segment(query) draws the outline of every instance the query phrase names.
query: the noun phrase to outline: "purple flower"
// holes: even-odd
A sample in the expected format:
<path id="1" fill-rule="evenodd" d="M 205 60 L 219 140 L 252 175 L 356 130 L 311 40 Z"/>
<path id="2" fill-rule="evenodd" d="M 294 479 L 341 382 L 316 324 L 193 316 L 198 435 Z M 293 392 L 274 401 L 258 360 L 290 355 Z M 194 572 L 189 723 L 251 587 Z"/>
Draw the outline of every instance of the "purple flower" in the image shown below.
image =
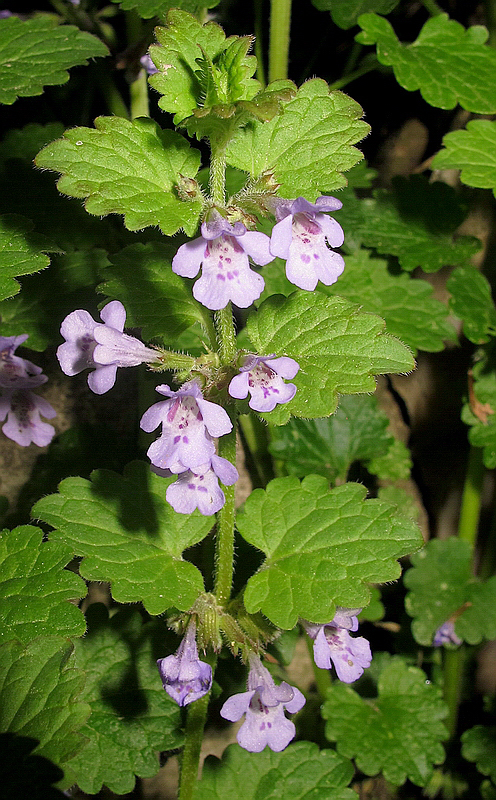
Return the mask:
<path id="1" fill-rule="evenodd" d="M 220 712 L 222 717 L 233 722 L 239 720 L 246 713 L 245 721 L 238 731 L 237 740 L 241 747 L 251 752 L 261 752 L 267 744 L 275 753 L 284 750 L 295 735 L 295 725 L 284 716 L 284 709 L 291 713 L 299 711 L 305 703 L 305 698 L 299 690 L 284 682 L 276 686 L 268 670 L 264 667 L 257 656 L 251 655 L 249 660 L 250 668 L 248 679 L 248 691 L 234 695 L 225 702 Z"/>
<path id="2" fill-rule="evenodd" d="M 247 308 L 260 296 L 264 287 L 264 280 L 259 274 L 250 269 L 248 255 L 257 265 L 264 266 L 273 260 L 269 247 L 269 238 L 261 232 L 248 232 L 242 222 L 237 222 L 233 225 L 218 214 L 211 221 L 203 223 L 201 227 L 202 236 L 181 246 L 178 250 L 172 262 L 172 270 L 180 276 L 194 278 L 202 265 L 202 275 L 193 286 L 193 295 L 198 301 L 211 310 L 218 310 L 223 308 L 231 301 L 240 308 Z"/>
<path id="3" fill-rule="evenodd" d="M 233 484 L 237 481 L 239 476 L 237 470 L 229 461 L 214 454 L 210 463 L 183 472 L 178 476 L 177 480 L 168 487 L 166 493 L 166 499 L 177 513 L 191 514 L 197 507 L 201 514 L 207 516 L 212 515 L 221 509 L 225 502 L 225 495 L 219 485 L 219 477 L 223 484 L 228 486 Z"/>
<path id="4" fill-rule="evenodd" d="M 433 640 L 433 646 L 438 647 L 447 644 L 451 644 L 459 646 L 464 642 L 455 632 L 454 627 L 454 620 L 448 620 L 439 627 L 436 631 Z"/>
<path id="5" fill-rule="evenodd" d="M 185 635 L 176 653 L 165 658 L 157 660 L 157 664 L 165 691 L 181 707 L 191 703 L 208 693 L 212 684 L 212 670 L 210 665 L 199 660 L 196 642 L 196 626 L 194 622 L 190 622 Z"/>
<path id="6" fill-rule="evenodd" d="M 27 340 L 28 334 L 11 337 L 0 337 L 0 387 L 10 389 L 22 389 L 35 388 L 41 385 L 47 381 L 47 377 L 42 374 L 42 369 L 31 362 L 13 354 L 18 346 Z"/>
<path id="7" fill-rule="evenodd" d="M 348 630 L 356 631 L 358 627 L 357 615 L 362 609 L 350 609 L 337 607 L 334 619 L 330 623 L 322 625 L 313 624 L 302 620 L 302 624 L 308 634 L 314 641 L 314 660 L 316 665 L 323 669 L 331 669 L 331 659 L 339 679 L 347 684 L 353 682 L 363 674 L 364 669 L 369 667 L 372 659 L 369 642 L 364 637 L 351 637 Z"/>
<path id="8" fill-rule="evenodd" d="M 53 426 L 41 421 L 40 414 L 49 419 L 53 418 L 56 413 L 50 404 L 43 398 L 26 389 L 4 389 L 0 399 L 0 421 L 7 417 L 7 421 L 2 428 L 5 435 L 23 447 L 33 443 L 41 447 L 49 444 L 55 433 Z"/>
<path id="9" fill-rule="evenodd" d="M 115 382 L 117 368 L 135 366 L 139 364 L 158 361 L 158 354 L 136 338 L 123 333 L 126 316 L 124 306 L 118 301 L 111 301 L 99 312 L 104 324 L 96 323 L 86 310 L 79 309 L 66 316 L 61 327 L 61 333 L 67 341 L 57 349 L 57 356 L 62 370 L 66 375 L 73 376 L 88 368 L 95 369 L 88 375 L 88 384 L 91 390 L 97 394 L 103 394 L 112 388 Z"/>
<path id="10" fill-rule="evenodd" d="M 304 290 L 314 290 L 319 280 L 326 285 L 332 285 L 344 270 L 344 259 L 328 247 L 338 247 L 343 243 L 344 235 L 341 226 L 332 218 L 321 212 L 339 210 L 343 204 L 334 197 L 322 196 L 313 204 L 301 197 L 293 201 L 279 201 L 276 211 L 277 222 L 273 229 L 270 242 L 270 250 L 273 255 L 286 260 L 286 274 L 289 281 Z"/>
<path id="11" fill-rule="evenodd" d="M 149 53 L 147 53 L 140 58 L 141 66 L 144 68 L 148 75 L 152 75 L 157 73 L 159 71 L 153 62 Z"/>
<path id="12" fill-rule="evenodd" d="M 215 446 L 212 439 L 229 433 L 232 429 L 232 424 L 226 411 L 220 406 L 203 398 L 200 387 L 196 381 L 186 382 L 178 391 L 172 391 L 168 385 L 159 385 L 156 390 L 170 399 L 155 404 L 146 411 L 141 420 L 140 427 L 148 433 L 162 425 L 162 434 L 150 447 L 147 453 L 153 465 L 161 469 L 168 469 L 173 473 L 181 473 L 189 469 L 194 470 L 210 464 L 215 452 Z"/>
<path id="13" fill-rule="evenodd" d="M 249 407 L 256 411 L 265 412 L 272 411 L 276 405 L 289 402 L 294 396 L 296 392 L 296 386 L 292 384 L 285 384 L 282 378 L 291 379 L 296 375 L 299 369 L 298 362 L 288 357 L 281 357 L 248 355 L 240 369 L 240 374 L 235 376 L 230 382 L 228 391 L 231 396 L 238 399 L 246 398 L 249 392 L 251 396 Z"/>

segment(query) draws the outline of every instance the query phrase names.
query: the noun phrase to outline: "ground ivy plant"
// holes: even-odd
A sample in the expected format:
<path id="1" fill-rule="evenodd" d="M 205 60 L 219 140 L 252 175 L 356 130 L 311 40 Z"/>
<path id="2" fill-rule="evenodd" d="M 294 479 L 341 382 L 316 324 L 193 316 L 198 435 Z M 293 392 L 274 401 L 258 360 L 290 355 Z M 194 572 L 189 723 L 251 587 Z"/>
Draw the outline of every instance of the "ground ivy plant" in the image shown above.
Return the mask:
<path id="1" fill-rule="evenodd" d="M 0 632 L 0 734 L 9 757 L 1 782 L 11 797 L 151 796 L 145 785 L 173 755 L 179 755 L 179 800 L 206 798 L 350 800 L 354 797 L 495 797 L 494 728 L 485 724 L 494 704 L 488 689 L 483 703 L 464 683 L 481 643 L 495 638 L 494 524 L 477 544 L 484 470 L 496 467 L 496 314 L 491 293 L 492 272 L 471 261 L 483 244 L 465 225 L 471 202 L 489 207 L 495 185 L 496 21 L 490 1 L 483 20 L 461 22 L 431 0 L 418 4 L 388 0 L 317 0 L 306 9 L 317 38 L 319 25 L 342 38 L 324 78 L 312 77 L 322 44 L 312 52 L 293 24 L 293 35 L 307 61 L 298 80 L 289 60 L 290 1 L 271 0 L 268 35 L 261 0 L 249 11 L 257 37 L 245 32 L 247 10 L 191 0 L 112 0 L 53 0 L 51 8 L 0 11 L 0 101 L 7 111 L 0 151 L 0 423 L 9 454 L 44 450 L 15 507 L 1 497 L 0 573 L 3 625 Z M 458 529 L 423 544 L 412 452 L 397 420 L 406 402 L 397 399 L 423 352 L 439 353 L 461 340 L 470 352 L 462 414 L 470 446 Z M 374 114 L 341 89 L 368 74 L 380 94 L 384 76 L 401 96 L 410 91 L 436 119 L 437 144 L 426 162 L 382 184 L 363 158 Z M 201 757 L 206 726 L 232 742 L 221 759 Z M 444 295 L 423 276 L 444 269 Z M 462 184 L 448 185 L 445 171 L 455 169 Z M 462 107 L 452 126 L 445 112 Z M 412 14 L 411 37 L 400 39 Z"/>

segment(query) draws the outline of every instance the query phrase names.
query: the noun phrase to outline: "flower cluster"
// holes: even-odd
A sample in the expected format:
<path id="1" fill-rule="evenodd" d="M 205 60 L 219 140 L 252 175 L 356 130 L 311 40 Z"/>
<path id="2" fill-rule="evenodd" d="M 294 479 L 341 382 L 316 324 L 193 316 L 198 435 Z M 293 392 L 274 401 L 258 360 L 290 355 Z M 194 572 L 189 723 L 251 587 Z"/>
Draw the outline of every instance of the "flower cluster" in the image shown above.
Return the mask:
<path id="1" fill-rule="evenodd" d="M 55 433 L 53 426 L 41 420 L 40 415 L 51 420 L 57 413 L 47 401 L 30 390 L 40 386 L 48 380 L 39 367 L 27 360 L 15 355 L 16 348 L 27 340 L 28 334 L 11 337 L 0 337 L 0 421 L 7 419 L 2 428 L 4 434 L 21 446 L 27 446 L 32 443 L 42 447 L 49 444 Z"/>
<path id="2" fill-rule="evenodd" d="M 301 622 L 308 635 L 314 640 L 313 649 L 315 664 L 322 669 L 330 669 L 333 662 L 339 680 L 348 683 L 356 681 L 370 665 L 372 658 L 369 642 L 364 637 L 351 637 L 349 631 L 355 632 L 358 628 L 358 622 L 357 615 L 363 610 L 359 608 L 353 609 L 338 607 L 333 620 L 329 623 L 322 625 L 313 624 L 303 620 Z"/>
<path id="3" fill-rule="evenodd" d="M 157 664 L 164 688 L 171 698 L 182 707 L 202 697 L 210 690 L 212 683 L 212 670 L 209 664 L 199 660 L 196 642 L 196 623 L 191 620 L 184 637 L 176 653 L 165 658 L 157 660 Z"/>

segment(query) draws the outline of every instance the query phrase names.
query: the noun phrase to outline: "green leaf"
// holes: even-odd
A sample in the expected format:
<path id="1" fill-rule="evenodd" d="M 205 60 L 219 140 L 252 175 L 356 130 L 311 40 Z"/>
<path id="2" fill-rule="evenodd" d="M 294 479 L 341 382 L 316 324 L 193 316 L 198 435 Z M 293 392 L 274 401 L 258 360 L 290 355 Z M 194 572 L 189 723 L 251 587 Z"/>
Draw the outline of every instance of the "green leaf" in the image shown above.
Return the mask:
<path id="1" fill-rule="evenodd" d="M 479 358 L 472 369 L 473 381 L 473 395 L 463 406 L 461 415 L 462 421 L 470 427 L 468 434 L 469 441 L 474 446 L 483 448 L 483 457 L 484 465 L 489 469 L 496 468 L 496 354 L 494 350 L 493 339 L 484 353 L 480 351 Z"/>
<path id="2" fill-rule="evenodd" d="M 358 460 L 367 460 L 377 455 L 386 453 L 393 439 L 387 432 L 390 419 L 380 410 L 375 396 L 342 396 L 336 413 L 328 418 L 311 420 L 293 419 L 285 426 L 271 429 L 271 442 L 269 449 L 274 457 L 283 461 L 289 473 L 301 477 L 314 473 L 322 475 L 332 483 L 338 479 L 345 480 L 351 464 Z"/>
<path id="3" fill-rule="evenodd" d="M 31 221 L 16 214 L 6 214 L 0 216 L 0 300 L 12 297 L 20 291 L 20 284 L 13 278 L 44 269 L 49 265 L 51 259 L 44 253 L 56 250 L 45 237 L 32 232 L 34 226 Z"/>
<path id="4" fill-rule="evenodd" d="M 370 700 L 363 699 L 349 686 L 339 682 L 334 683 L 327 693 L 327 699 L 322 709 L 322 715 L 326 720 L 326 737 L 331 741 L 336 741 L 338 753 L 354 759 L 359 769 L 367 775 L 374 775 L 381 771 L 386 779 L 395 785 L 401 785 L 408 777 L 415 785 L 424 786 L 432 775 L 432 765 L 443 762 L 445 757 L 441 741 L 447 738 L 447 731 L 441 720 L 447 716 L 448 710 L 442 699 L 440 690 L 426 680 L 425 672 L 415 667 L 406 666 L 402 660 L 396 657 L 382 670 L 378 685 L 378 697 Z"/>
<path id="5" fill-rule="evenodd" d="M 43 542 L 43 533 L 38 528 L 26 525 L 0 533 L 0 595 L 2 607 L 3 624 L 0 630 L 0 641 L 16 639 L 23 643 L 27 643 L 36 637 L 55 633 L 61 636 L 82 636 L 85 631 L 84 617 L 78 607 L 70 602 L 86 595 L 86 585 L 76 574 L 64 568 L 72 558 L 71 548 L 60 542 Z"/>
<path id="6" fill-rule="evenodd" d="M 471 551 L 468 543 L 455 537 L 444 540 L 435 539 L 428 542 L 424 549 L 412 557 L 412 568 L 405 573 L 404 584 L 410 591 L 405 601 L 406 610 L 413 618 L 412 631 L 416 640 L 422 645 L 431 645 L 437 628 L 449 619 L 454 619 L 455 634 L 471 645 L 479 644 L 483 638 L 491 639 L 496 636 L 496 576 L 484 583 L 473 576 Z"/>
<path id="7" fill-rule="evenodd" d="M 184 138 L 174 131 L 162 130 L 151 119 L 142 118 L 131 121 L 116 117 L 100 117 L 95 120 L 95 128 L 74 128 L 66 131 L 63 138 L 49 144 L 36 156 L 36 166 L 63 174 L 57 184 L 59 191 L 72 197 L 86 198 L 85 207 L 88 213 L 99 216 L 115 213 L 124 215 L 124 226 L 133 231 L 157 225 L 165 235 L 171 235 L 183 227 L 189 236 L 195 232 L 201 208 L 199 201 L 184 202 L 180 200 L 174 190 L 180 176 L 194 177 L 200 165 L 200 152 L 190 147 Z"/>
<path id="8" fill-rule="evenodd" d="M 346 180 L 342 173 L 348 170 L 362 158 L 361 152 L 353 146 L 367 135 L 370 127 L 360 119 L 363 113 L 361 107 L 347 95 L 336 91 L 330 92 L 327 84 L 319 79 L 312 79 L 303 84 L 293 99 L 283 105 L 281 113 L 269 122 L 251 122 L 236 134 L 227 148 L 227 159 L 229 164 L 248 173 L 255 178 L 267 171 L 273 172 L 275 180 L 280 184 L 279 195 L 291 198 L 303 195 L 312 201 L 320 193 L 324 193 L 346 186 Z"/>
<path id="9" fill-rule="evenodd" d="M 38 637 L 25 647 L 15 640 L 0 645 L 0 730 L 38 739 L 35 752 L 62 766 L 80 749 L 84 742 L 78 730 L 90 714 L 90 707 L 79 699 L 84 683 L 84 674 L 74 668 L 73 659 L 68 660 L 73 647 L 61 637 Z"/>
<path id="10" fill-rule="evenodd" d="M 276 753 L 267 748 L 263 751 L 254 755 L 233 744 L 227 748 L 221 761 L 212 756 L 205 761 L 201 780 L 196 787 L 193 800 L 218 800 L 234 796 L 240 800 L 302 800 L 308 798 L 315 800 L 353 800 L 357 795 L 347 787 L 354 773 L 351 763 L 330 750 L 321 750 L 312 742 L 300 742 L 290 745 L 282 752 Z"/>
<path id="11" fill-rule="evenodd" d="M 49 535 L 52 540 L 61 540 L 71 547 L 74 554 L 85 557 L 80 568 L 81 575 L 89 580 L 112 582 L 112 592 L 115 600 L 122 603 L 142 601 L 150 614 L 159 614 L 172 605 L 184 611 L 189 609 L 204 588 L 201 575 L 197 568 L 181 558 L 183 550 L 202 540 L 212 527 L 212 518 L 203 516 L 197 511 L 189 515 L 177 514 L 165 500 L 166 489 L 171 481 L 151 473 L 149 465 L 142 462 L 133 462 L 125 468 L 123 476 L 108 470 L 100 470 L 93 473 L 90 481 L 80 478 L 68 478 L 59 485 L 59 494 L 42 498 L 33 509 L 33 514 L 57 529 Z"/>
<path id="12" fill-rule="evenodd" d="M 358 199 L 349 191 L 342 194 L 343 206 L 337 217 L 345 232 L 345 243 L 349 246 L 360 242 L 366 246 L 374 248 L 380 253 L 397 256 L 403 270 L 411 271 L 419 266 L 427 273 L 436 271 L 445 265 L 465 266 L 468 260 L 481 246 L 479 241 L 473 237 L 456 236 L 456 230 L 466 216 L 467 209 L 453 188 L 441 182 L 430 184 L 424 176 L 413 176 L 409 178 L 398 177 L 393 180 L 393 192 L 377 190 L 372 198 Z"/>
<path id="13" fill-rule="evenodd" d="M 394 515 L 394 507 L 376 500 L 364 500 L 367 490 L 360 484 L 348 483 L 330 491 L 325 477 L 313 475 L 305 478 L 301 483 L 293 476 L 276 479 L 269 483 L 266 490 L 256 489 L 247 499 L 244 510 L 237 518 L 238 530 L 248 542 L 266 554 L 267 558 L 257 573 L 249 579 L 244 597 L 246 609 L 250 614 L 261 610 L 276 626 L 291 629 L 300 617 L 319 623 L 326 623 L 334 617 L 335 606 L 366 607 L 370 599 L 369 584 L 398 579 L 401 571 L 396 559 L 417 549 L 422 543 L 417 526 L 410 521 Z"/>
<path id="14" fill-rule="evenodd" d="M 294 381 L 298 389 L 293 400 L 270 413 L 267 418 L 273 424 L 285 424 L 291 415 L 306 418 L 324 417 L 334 412 L 337 405 L 338 395 L 371 392 L 375 390 L 374 374 L 411 371 L 414 366 L 412 355 L 402 343 L 384 333 L 384 322 L 376 316 L 359 311 L 357 306 L 341 298 L 331 298 L 298 290 L 287 298 L 277 295 L 269 298 L 248 319 L 247 332 L 256 352 L 290 356 L 299 362 L 300 369 Z"/>
<path id="15" fill-rule="evenodd" d="M 433 160 L 432 165 L 433 169 L 461 169 L 460 180 L 468 186 L 483 188 L 492 188 L 496 197 L 496 122 L 487 120 L 473 120 L 468 122 L 466 130 L 455 131 L 446 135 L 443 139 L 444 149 L 437 153 Z"/>
<path id="16" fill-rule="evenodd" d="M 0 19 L 0 103 L 11 104 L 19 97 L 25 97 L 42 94 L 44 85 L 56 85 L 66 83 L 69 78 L 68 69 L 77 65 L 86 65 L 89 58 L 108 55 L 108 49 L 100 39 L 71 25 L 59 25 L 57 18 L 52 15 L 38 14 L 30 19 L 23 21 L 16 16 Z"/>
<path id="17" fill-rule="evenodd" d="M 128 313 L 128 325 L 141 327 L 144 339 L 161 338 L 175 346 L 179 335 L 198 321 L 205 329 L 211 326 L 211 316 L 209 311 L 192 297 L 190 283 L 173 273 L 170 265 L 177 248 L 177 242 L 173 241 L 166 243 L 153 243 L 132 245 L 111 257 L 112 265 L 100 272 L 106 281 L 98 287 L 98 291 L 111 298 L 120 300 L 125 306 Z"/>
<path id="18" fill-rule="evenodd" d="M 465 110 L 482 114 L 496 113 L 496 97 L 494 91 L 496 76 L 496 52 L 486 43 L 488 30 L 482 26 L 473 26 L 467 30 L 459 23 L 442 13 L 430 18 L 423 27 L 416 41 L 407 45 L 399 42 L 389 22 L 385 19 L 374 14 L 363 14 L 358 21 L 363 31 L 355 37 L 359 43 L 367 45 L 377 44 L 377 58 L 381 64 L 393 67 L 396 79 L 401 86 L 409 91 L 420 90 L 423 98 L 431 105 L 445 109 L 452 109 L 459 103 Z"/>
<path id="19" fill-rule="evenodd" d="M 321 286 L 320 291 L 330 295 L 338 295 L 358 304 L 366 311 L 372 312 L 380 316 L 386 321 L 387 331 L 401 340 L 415 351 L 420 350 L 434 352 L 443 350 L 445 340 L 454 340 L 457 334 L 448 319 L 448 311 L 445 305 L 434 297 L 432 286 L 425 281 L 412 278 L 404 274 L 391 274 L 385 260 L 371 258 L 368 250 L 360 249 L 345 258 L 346 267 L 338 281 L 331 287 Z"/>
<path id="20" fill-rule="evenodd" d="M 21 129 L 12 129 L 6 133 L 5 137 L 0 144 L 0 163 L 10 159 L 19 159 L 25 162 L 32 162 L 39 150 L 54 139 L 62 136 L 64 129 L 63 124 L 58 122 L 52 122 L 45 125 L 37 123 L 30 123 Z"/>
<path id="21" fill-rule="evenodd" d="M 479 344 L 489 341 L 490 337 L 496 334 L 496 312 L 492 298 L 490 285 L 486 278 L 475 268 L 470 266 L 455 269 L 451 274 L 447 282 L 447 288 L 451 295 L 450 302 L 450 310 L 463 321 L 463 330 L 466 337 L 474 343 Z"/>
<path id="22" fill-rule="evenodd" d="M 91 706 L 91 715 L 80 732 L 90 741 L 68 765 L 81 791 L 91 794 L 99 792 L 104 783 L 113 793 L 124 794 L 133 790 L 136 776 L 152 778 L 159 770 L 158 752 L 173 749 L 182 745 L 182 735 L 178 729 L 181 721 L 179 708 L 164 691 L 157 668 L 154 645 L 161 649 L 164 628 L 153 623 L 144 626 L 138 611 L 120 611 L 109 620 L 107 609 L 98 603 L 88 609 L 88 634 L 75 645 L 74 664 L 88 674 L 82 698 Z"/>
<path id="23" fill-rule="evenodd" d="M 478 771 L 484 775 L 488 775 L 496 782 L 496 727 L 489 727 L 478 725 L 462 733 L 461 737 L 462 747 L 462 755 L 467 761 L 476 762 Z"/>
<path id="24" fill-rule="evenodd" d="M 340 27 L 347 30 L 357 24 L 359 16 L 364 13 L 371 12 L 375 12 L 379 14 L 386 15 L 392 11 L 398 4 L 399 0 L 312 0 L 313 5 L 319 10 L 324 11 L 330 11 L 333 21 Z"/>
<path id="25" fill-rule="evenodd" d="M 370 459 L 367 465 L 367 469 L 370 473 L 375 475 L 381 480 L 391 480 L 393 481 L 409 479 L 412 466 L 412 461 L 408 447 L 400 440 L 395 439 L 390 443 L 387 451 L 382 455 L 377 455 Z M 384 499 L 391 499 L 384 496 Z M 402 505 L 398 502 L 397 505 Z"/>
<path id="26" fill-rule="evenodd" d="M 119 3 L 121 9 L 126 11 L 135 10 L 143 19 L 150 19 L 154 17 L 164 18 L 171 8 L 180 9 L 193 14 L 198 13 L 200 8 L 210 8 L 216 6 L 219 0 L 206 0 L 208 2 L 196 0 L 112 0 L 112 2 Z"/>
<path id="27" fill-rule="evenodd" d="M 371 587 L 371 600 L 368 606 L 362 610 L 358 616 L 359 622 L 368 621 L 374 622 L 382 620 L 385 614 L 385 609 L 381 599 L 381 591 L 376 587 Z"/>

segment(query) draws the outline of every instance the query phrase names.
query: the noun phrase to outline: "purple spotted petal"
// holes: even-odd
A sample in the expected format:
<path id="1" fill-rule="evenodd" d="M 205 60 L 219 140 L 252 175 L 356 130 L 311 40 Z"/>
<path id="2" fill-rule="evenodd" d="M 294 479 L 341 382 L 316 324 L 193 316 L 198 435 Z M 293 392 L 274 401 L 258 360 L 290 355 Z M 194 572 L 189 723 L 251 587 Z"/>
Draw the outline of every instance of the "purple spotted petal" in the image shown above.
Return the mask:
<path id="1" fill-rule="evenodd" d="M 212 670 L 209 664 L 199 660 L 196 642 L 196 625 L 191 621 L 176 654 L 158 660 L 157 663 L 164 688 L 171 698 L 181 706 L 187 705 L 207 694 L 211 687 L 212 681 Z"/>
<path id="2" fill-rule="evenodd" d="M 286 384 L 281 376 L 281 372 L 292 377 L 297 373 L 299 366 L 295 360 L 285 357 L 275 358 L 249 355 L 240 370 L 240 375 L 234 377 L 229 384 L 228 391 L 230 395 L 238 399 L 243 399 L 249 392 L 251 396 L 249 407 L 260 412 L 271 412 L 277 404 L 282 404 L 290 401 L 296 393 L 296 386 L 292 384 Z"/>
<path id="3" fill-rule="evenodd" d="M 270 249 L 272 254 L 276 257 L 286 260 L 289 256 L 290 247 L 292 242 L 292 214 L 284 218 L 273 227 L 270 243 Z"/>
<path id="4" fill-rule="evenodd" d="M 94 362 L 99 365 L 107 365 L 112 364 L 118 367 L 129 367 L 138 365 L 142 363 L 151 363 L 159 361 L 157 352 L 147 347 L 139 340 L 134 337 L 125 334 L 104 325 L 96 325 L 93 334 L 96 344 L 93 353 Z"/>
<path id="5" fill-rule="evenodd" d="M 177 480 L 166 489 L 166 499 L 177 513 L 190 514 L 197 508 L 203 516 L 211 516 L 222 508 L 225 502 L 225 496 L 219 485 L 217 477 L 210 465 L 206 464 L 194 471 L 190 470 L 180 473 Z"/>
<path id="6" fill-rule="evenodd" d="M 324 669 L 330 669 L 332 659 L 338 678 L 345 683 L 351 683 L 358 679 L 363 673 L 364 669 L 369 667 L 372 659 L 369 642 L 363 637 L 352 638 L 346 629 L 336 628 L 327 625 L 321 627 L 314 641 L 314 659 L 317 666 Z"/>
<path id="7" fill-rule="evenodd" d="M 49 444 L 55 433 L 53 426 L 41 421 L 40 414 L 49 419 L 55 416 L 56 412 L 48 402 L 27 389 L 8 389 L 3 392 L 0 404 L 0 420 L 4 420 L 7 415 L 7 421 L 2 428 L 4 434 L 21 446 L 25 447 L 32 443 L 41 447 Z"/>
<path id="8" fill-rule="evenodd" d="M 274 260 L 274 256 L 270 251 L 270 239 L 265 233 L 253 231 L 245 233 L 240 242 L 241 245 L 247 254 L 251 257 L 254 262 L 260 266 L 264 266 Z"/>
<path id="9" fill-rule="evenodd" d="M 15 351 L 19 345 L 28 339 L 28 334 L 11 337 L 0 337 L 0 388 L 22 389 L 35 388 L 41 385 L 47 381 L 47 377 L 42 374 L 42 369 L 28 360 L 15 355 Z"/>

